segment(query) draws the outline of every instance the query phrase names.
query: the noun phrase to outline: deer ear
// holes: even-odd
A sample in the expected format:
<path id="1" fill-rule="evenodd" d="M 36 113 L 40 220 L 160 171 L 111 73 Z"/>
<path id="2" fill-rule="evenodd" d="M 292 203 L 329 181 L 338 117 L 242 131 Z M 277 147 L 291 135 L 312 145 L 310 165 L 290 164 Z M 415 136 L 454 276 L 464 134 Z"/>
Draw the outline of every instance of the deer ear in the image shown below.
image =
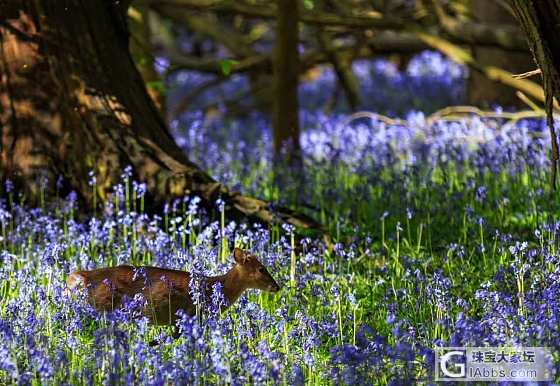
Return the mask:
<path id="1" fill-rule="evenodd" d="M 247 255 L 244 251 L 239 248 L 236 247 L 233 252 L 233 256 L 235 260 L 238 264 L 243 264 L 248 260 L 248 256 Z"/>

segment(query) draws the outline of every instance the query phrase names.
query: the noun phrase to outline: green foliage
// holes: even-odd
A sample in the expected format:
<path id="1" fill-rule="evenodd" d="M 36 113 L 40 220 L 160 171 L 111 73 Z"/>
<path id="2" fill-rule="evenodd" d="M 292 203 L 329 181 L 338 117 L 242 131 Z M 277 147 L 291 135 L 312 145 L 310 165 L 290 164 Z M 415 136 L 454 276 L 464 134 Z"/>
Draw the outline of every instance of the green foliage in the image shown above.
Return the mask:
<path id="1" fill-rule="evenodd" d="M 240 63 L 236 60 L 230 59 L 225 59 L 220 62 L 221 68 L 222 73 L 226 76 L 229 76 L 231 72 L 232 66 L 237 64 Z"/>
<path id="2" fill-rule="evenodd" d="M 146 87 L 160 92 L 163 94 L 164 94 L 167 92 L 167 88 L 164 82 L 160 80 L 156 81 L 152 81 L 146 82 Z"/>
<path id="3" fill-rule="evenodd" d="M 342 383 L 332 375 L 345 366 L 332 360 L 337 347 L 359 347 L 362 327 L 369 326 L 385 344 L 371 356 L 380 360 L 375 366 L 356 365 L 354 369 L 366 384 L 386 384 L 401 377 L 430 382 L 428 357 L 415 350 L 412 360 L 394 359 L 390 354 L 403 347 L 433 347 L 435 341 L 448 341 L 456 332 L 456 323 L 464 317 L 477 322 L 508 321 L 510 328 L 534 327 L 536 316 L 528 305 L 559 267 L 538 251 L 532 263 L 535 268 L 520 274 L 515 271 L 529 256 L 511 251 L 522 240 L 533 250 L 556 252 L 560 246 L 557 233 L 542 226 L 558 220 L 558 194 L 549 187 L 547 170 L 536 167 L 492 170 L 452 161 L 420 165 L 405 172 L 396 165 L 360 173 L 345 163 L 308 163 L 305 169 L 310 188 L 303 198 L 315 208 L 310 213 L 328 226 L 338 247 L 331 251 L 295 240 L 289 229 L 273 226 L 267 239 L 258 239 L 250 229 L 231 228 L 220 212 L 217 227 L 206 227 L 200 213 L 192 210 L 182 201 L 153 222 L 142 222 L 143 203 L 126 177 L 121 200 L 116 196 L 108 207 L 119 208 L 93 230 L 83 231 L 66 205 L 42 208 L 29 215 L 14 209 L 14 194 L 9 195 L 3 215 L 1 244 L 7 253 L 0 266 L 0 272 L 6 280 L 0 282 L 0 318 L 7 319 L 19 311 L 14 327 L 16 336 L 26 329 L 28 314 L 37 319 L 34 332 L 37 346 L 53 359 L 61 350 L 68 358 L 72 384 L 82 384 L 85 370 L 90 371 L 98 383 L 108 379 L 116 355 L 111 344 L 96 345 L 94 338 L 108 329 L 105 318 L 94 319 L 75 305 L 63 304 L 61 294 L 68 270 L 86 265 L 103 266 L 127 263 L 137 265 L 166 265 L 191 270 L 197 261 L 213 274 L 223 273 L 230 265 L 227 246 L 243 244 L 270 257 L 269 269 L 285 289 L 275 295 L 251 290 L 247 296 L 249 303 L 238 303 L 215 323 L 229 331 L 219 338 L 231 345 L 224 355 L 229 371 L 245 377 L 247 383 L 256 383 L 242 359 L 249 352 L 266 366 L 280 368 L 279 384 L 292 384 L 292 369 L 300 365 L 306 383 L 320 385 Z M 189 337 L 183 337 L 154 350 L 120 352 L 130 356 L 131 367 L 117 370 L 117 376 L 156 378 L 161 372 L 158 363 L 180 368 L 199 359 L 206 366 L 200 384 L 228 383 L 215 371 L 209 356 L 199 351 L 181 351 Z M 291 206 L 302 204 L 299 188 L 278 188 L 265 159 L 248 169 L 240 159 L 228 161 L 226 171 L 250 193 L 268 198 L 283 198 Z M 157 336 L 169 334 L 169 329 L 151 326 L 143 329 L 133 320 L 114 324 L 125 334 L 126 347 L 142 347 Z M 35 358 L 15 340 L 7 340 L 8 352 L 21 369 L 33 369 Z M 537 339 L 506 330 L 506 339 L 518 337 L 528 344 L 545 345 L 552 334 L 548 329 Z M 211 345 L 215 330 L 202 326 L 201 346 Z M 511 315 L 493 314 L 493 305 L 510 302 Z M 64 382 L 67 368 L 57 369 L 50 383 Z M 490 301 L 480 297 L 481 290 L 497 291 Z M 263 347 L 279 355 L 278 361 L 265 358 Z M 38 371 L 32 378 L 36 384 L 44 383 Z M 0 369 L 0 380 L 8 379 L 6 371 Z"/>

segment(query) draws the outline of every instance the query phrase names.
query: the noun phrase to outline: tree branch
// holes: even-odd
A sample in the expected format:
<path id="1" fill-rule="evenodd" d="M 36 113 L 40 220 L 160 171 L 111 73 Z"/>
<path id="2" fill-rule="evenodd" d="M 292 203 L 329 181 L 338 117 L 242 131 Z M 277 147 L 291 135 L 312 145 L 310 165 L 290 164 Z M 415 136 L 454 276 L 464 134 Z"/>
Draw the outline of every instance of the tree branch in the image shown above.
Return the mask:
<path id="1" fill-rule="evenodd" d="M 390 31 L 386 31 L 376 34 L 365 42 L 363 47 L 358 48 L 353 45 L 342 45 L 333 47 L 342 60 L 346 61 L 372 57 L 378 55 L 393 53 L 416 53 L 431 47 L 414 35 L 409 33 L 398 33 Z M 216 74 L 222 74 L 221 60 L 213 59 L 202 59 L 180 53 L 172 47 L 164 46 L 164 50 L 171 63 L 170 73 L 181 70 L 190 70 Z M 244 58 L 231 65 L 230 74 L 247 72 L 258 68 L 271 70 L 272 56 L 268 54 L 256 54 L 253 56 Z M 305 71 L 312 66 L 329 62 L 329 57 L 322 51 L 312 51 L 301 55 L 301 70 Z"/>
<path id="2" fill-rule="evenodd" d="M 194 15 L 186 9 L 177 9 L 177 7 L 169 7 L 159 4 L 153 4 L 152 9 L 161 15 L 175 22 L 188 26 L 189 28 L 222 44 L 231 52 L 235 55 L 241 57 L 247 57 L 255 55 L 255 51 L 251 48 L 250 43 L 246 37 L 227 27 L 220 23 L 216 16 L 212 14 L 198 15 Z"/>
<path id="3" fill-rule="evenodd" d="M 320 44 L 328 59 L 332 64 L 338 79 L 338 80 L 344 91 L 348 102 L 352 111 L 355 111 L 360 104 L 359 86 L 358 81 L 351 67 L 353 58 L 347 58 L 350 60 L 345 60 L 343 56 L 338 53 L 332 42 L 332 35 L 322 29 L 318 31 L 318 39 Z"/>
<path id="4" fill-rule="evenodd" d="M 223 73 L 223 65 L 222 67 L 223 60 L 215 59 L 202 59 L 186 55 L 179 53 L 175 50 L 165 52 L 172 64 L 168 72 L 173 72 L 184 69 L 197 71 L 216 74 L 218 75 Z M 239 60 L 231 64 L 229 74 L 246 72 L 258 68 L 268 68 L 271 64 L 271 56 L 268 54 L 257 54 L 257 55 Z"/>
<path id="5" fill-rule="evenodd" d="M 440 17 L 443 30 L 451 35 L 455 42 L 499 47 L 507 50 L 520 51 L 527 51 L 527 46 L 522 31 L 514 26 L 508 25 L 490 25 L 479 23 L 462 23 L 443 14 L 444 18 Z M 304 23 L 328 27 L 337 26 L 352 29 L 374 29 L 400 31 L 407 31 L 410 27 L 417 28 L 422 27 L 414 20 L 407 20 L 383 14 L 373 10 L 360 10 L 360 14 L 347 14 L 340 16 L 336 14 L 314 10 L 310 11 L 301 10 L 299 20 Z M 272 5 L 252 5 L 242 2 L 230 0 L 148 0 L 149 3 L 161 10 L 167 8 L 167 12 L 176 12 L 181 9 L 188 9 L 206 12 L 213 12 L 235 14 L 241 14 L 251 17 L 270 19 L 276 19 L 276 7 Z"/>
<path id="6" fill-rule="evenodd" d="M 213 79 L 200 85 L 187 95 L 181 98 L 170 110 L 167 114 L 168 121 L 172 121 L 172 120 L 177 118 L 180 113 L 187 110 L 188 106 L 198 97 L 203 93 L 209 89 L 222 83 L 227 78 L 218 76 Z"/>
<path id="7" fill-rule="evenodd" d="M 277 11 L 276 6 L 272 5 L 264 5 L 260 4 L 256 6 L 237 1 L 229 0 L 152 0 L 147 3 L 161 7 L 186 8 L 199 11 L 238 14 L 242 14 L 247 16 L 268 19 L 276 19 Z M 398 19 L 386 16 L 374 11 L 369 11 L 363 15 L 347 15 L 343 17 L 335 14 L 302 10 L 299 17 L 300 21 L 310 24 L 330 26 L 334 25 L 339 26 L 344 26 L 352 28 L 359 28 L 402 29 L 404 25 L 403 21 Z"/>
<path id="8" fill-rule="evenodd" d="M 438 0 L 432 0 L 439 22 L 443 30 L 453 38 L 463 42 L 478 45 L 496 46 L 507 50 L 516 51 L 528 51 L 528 46 L 523 31 L 515 25 L 503 24 L 485 24 L 473 22 L 461 22 L 454 18 L 447 15 L 441 4 Z"/>
<path id="9" fill-rule="evenodd" d="M 537 75 L 541 74 L 541 70 L 539 69 L 534 69 L 536 70 L 529 71 L 524 73 L 512 75 L 516 79 L 523 79 L 531 77 L 535 75 Z"/>
<path id="10" fill-rule="evenodd" d="M 542 87 L 535 83 L 526 79 L 515 79 L 512 73 L 493 66 L 484 66 L 477 62 L 467 50 L 463 49 L 440 37 L 420 31 L 416 35 L 429 46 L 443 53 L 450 58 L 459 63 L 468 66 L 474 70 L 480 72 L 490 79 L 521 91 L 526 94 L 544 103 L 545 101 L 545 94 Z"/>

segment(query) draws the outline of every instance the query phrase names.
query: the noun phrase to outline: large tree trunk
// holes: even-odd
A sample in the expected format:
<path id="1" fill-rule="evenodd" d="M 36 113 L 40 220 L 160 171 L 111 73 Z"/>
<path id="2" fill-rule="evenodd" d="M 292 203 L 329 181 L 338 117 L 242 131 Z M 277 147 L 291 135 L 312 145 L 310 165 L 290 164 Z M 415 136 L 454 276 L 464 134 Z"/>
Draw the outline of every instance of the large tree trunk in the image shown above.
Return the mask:
<path id="1" fill-rule="evenodd" d="M 153 202 L 158 205 L 172 198 L 186 194 L 198 195 L 209 204 L 219 197 L 223 197 L 233 210 L 269 222 L 284 220 L 303 227 L 317 227 L 312 220 L 283 209 L 271 211 L 267 203 L 231 192 L 192 163 L 175 143 L 147 92 L 141 77 L 134 65 L 128 50 L 129 35 L 126 20 L 127 1 L 106 0 L 0 0 L 0 125 L 1 131 L 0 168 L 4 177 L 17 178 L 30 199 L 36 198 L 39 187 L 35 182 L 46 172 L 52 185 L 58 176 L 63 176 L 69 187 L 77 191 L 84 200 L 91 203 L 94 198 L 86 176 L 93 169 L 97 176 L 97 194 L 104 198 L 113 184 L 119 181 L 123 168 L 131 164 L 138 179 L 146 182 Z"/>
<path id="2" fill-rule="evenodd" d="M 533 56 L 541 71 L 544 87 L 549 128 L 551 132 L 553 165 L 552 176 L 553 185 L 556 185 L 556 172 L 559 156 L 557 139 L 554 128 L 553 111 L 553 99 L 560 101 L 560 0 L 508 0 L 527 37 Z"/>

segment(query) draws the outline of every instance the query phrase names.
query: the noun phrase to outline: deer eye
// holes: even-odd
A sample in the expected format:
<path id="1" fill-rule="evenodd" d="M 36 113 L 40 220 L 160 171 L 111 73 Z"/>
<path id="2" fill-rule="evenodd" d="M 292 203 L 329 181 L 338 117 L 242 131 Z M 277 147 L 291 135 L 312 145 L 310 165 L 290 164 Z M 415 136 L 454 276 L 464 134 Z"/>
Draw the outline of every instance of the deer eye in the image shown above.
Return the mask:
<path id="1" fill-rule="evenodd" d="M 260 273 L 264 273 L 266 271 L 264 267 L 263 268 L 262 266 L 258 268 L 258 272 Z"/>

